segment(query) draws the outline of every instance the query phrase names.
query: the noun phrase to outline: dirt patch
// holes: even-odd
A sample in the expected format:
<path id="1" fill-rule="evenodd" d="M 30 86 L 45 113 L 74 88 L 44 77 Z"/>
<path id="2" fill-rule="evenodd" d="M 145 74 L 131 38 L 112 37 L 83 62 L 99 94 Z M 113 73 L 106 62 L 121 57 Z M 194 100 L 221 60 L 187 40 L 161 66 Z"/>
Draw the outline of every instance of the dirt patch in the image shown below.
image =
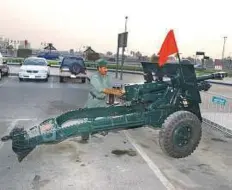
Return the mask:
<path id="1" fill-rule="evenodd" d="M 75 141 L 79 143 L 82 144 L 88 144 L 88 140 L 85 140 L 82 139 Z"/>
<path id="2" fill-rule="evenodd" d="M 224 137 L 230 139 L 232 139 L 232 135 L 225 134 Z"/>
<path id="3" fill-rule="evenodd" d="M 223 142 L 225 143 L 229 141 L 227 141 L 219 138 L 211 138 L 212 141 Z"/>
<path id="4" fill-rule="evenodd" d="M 81 160 L 79 156 L 77 156 L 76 161 L 77 162 L 81 162 Z"/>
<path id="5" fill-rule="evenodd" d="M 39 175 L 35 175 L 34 180 L 33 178 L 32 185 L 33 189 L 38 190 L 43 187 L 51 181 L 49 180 L 41 180 L 41 177 Z"/>
<path id="6" fill-rule="evenodd" d="M 81 155 L 86 153 L 83 151 L 79 150 L 78 144 L 73 141 L 64 141 L 62 142 L 57 144 L 51 145 L 46 145 L 40 149 L 42 151 L 37 151 L 39 152 L 35 155 L 34 153 L 34 157 L 38 156 L 39 153 L 39 156 L 48 156 L 45 154 L 49 154 L 53 156 L 59 155 L 59 157 L 62 157 L 67 158 L 71 161 L 76 162 L 81 162 Z"/>
<path id="7" fill-rule="evenodd" d="M 150 147 L 148 145 L 141 143 L 139 144 L 144 148 L 149 149 Z"/>
<path id="8" fill-rule="evenodd" d="M 113 149 L 111 153 L 118 156 L 126 155 L 131 156 L 136 156 L 137 154 L 137 152 L 131 149 L 127 150 L 123 150 L 115 149 L 114 151 Z"/>
<path id="9" fill-rule="evenodd" d="M 209 165 L 207 164 L 201 164 L 197 165 L 202 173 L 208 174 L 209 175 L 213 175 L 214 173 L 211 169 Z"/>
<path id="10" fill-rule="evenodd" d="M 204 151 L 209 151 L 209 148 L 211 147 L 205 147 L 200 150 Z"/>
<path id="11" fill-rule="evenodd" d="M 183 169 L 179 169 L 179 171 L 187 175 L 192 171 L 196 170 L 192 168 L 181 168 Z"/>

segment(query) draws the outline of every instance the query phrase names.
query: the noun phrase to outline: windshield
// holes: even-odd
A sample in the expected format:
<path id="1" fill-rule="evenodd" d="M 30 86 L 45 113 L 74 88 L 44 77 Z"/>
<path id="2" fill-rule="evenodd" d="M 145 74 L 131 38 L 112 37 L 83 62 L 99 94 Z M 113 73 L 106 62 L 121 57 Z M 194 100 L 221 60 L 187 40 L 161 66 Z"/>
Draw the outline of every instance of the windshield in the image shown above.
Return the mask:
<path id="1" fill-rule="evenodd" d="M 74 57 L 65 57 L 62 62 L 62 66 L 66 65 L 64 66 L 70 66 L 74 63 L 77 63 L 83 66 L 84 68 L 84 63 L 83 59 L 78 58 Z"/>
<path id="2" fill-rule="evenodd" d="M 23 65 L 31 65 L 46 66 L 47 65 L 46 61 L 42 59 L 27 59 L 25 60 Z"/>

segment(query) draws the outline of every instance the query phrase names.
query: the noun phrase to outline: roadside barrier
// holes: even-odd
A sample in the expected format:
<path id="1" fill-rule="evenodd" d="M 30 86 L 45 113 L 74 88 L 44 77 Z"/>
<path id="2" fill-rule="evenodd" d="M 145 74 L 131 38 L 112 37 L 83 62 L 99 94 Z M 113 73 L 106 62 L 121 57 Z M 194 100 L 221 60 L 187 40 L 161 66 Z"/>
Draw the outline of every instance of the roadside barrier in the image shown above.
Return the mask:
<path id="1" fill-rule="evenodd" d="M 227 134 L 228 135 L 232 136 L 232 97 L 228 97 L 209 92 L 202 92 L 201 94 L 202 102 L 200 105 L 201 110 L 203 119 L 203 122 L 210 126 Z"/>

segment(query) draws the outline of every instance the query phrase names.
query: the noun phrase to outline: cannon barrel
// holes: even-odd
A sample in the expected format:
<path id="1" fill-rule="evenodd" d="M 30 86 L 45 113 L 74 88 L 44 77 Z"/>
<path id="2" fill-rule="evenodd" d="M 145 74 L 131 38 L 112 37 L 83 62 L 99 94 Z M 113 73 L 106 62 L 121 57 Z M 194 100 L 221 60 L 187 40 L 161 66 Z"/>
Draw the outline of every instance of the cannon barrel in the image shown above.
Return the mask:
<path id="1" fill-rule="evenodd" d="M 229 75 L 225 72 L 216 72 L 218 73 L 214 73 L 207 75 L 205 75 L 197 77 L 197 81 L 199 82 L 212 79 L 223 79 L 223 78 L 228 76 Z"/>

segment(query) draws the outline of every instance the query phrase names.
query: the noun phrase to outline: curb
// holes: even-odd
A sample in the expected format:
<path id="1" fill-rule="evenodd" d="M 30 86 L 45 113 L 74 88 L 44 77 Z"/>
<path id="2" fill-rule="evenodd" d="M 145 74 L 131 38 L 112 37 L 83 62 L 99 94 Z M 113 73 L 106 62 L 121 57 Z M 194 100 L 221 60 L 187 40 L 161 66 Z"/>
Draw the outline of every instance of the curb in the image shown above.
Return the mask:
<path id="1" fill-rule="evenodd" d="M 213 84 L 215 84 L 227 86 L 232 86 L 232 83 L 219 82 L 213 81 L 210 80 L 209 82 Z M 130 74 L 134 74 L 143 75 L 143 72 L 139 71 L 134 71 L 124 70 L 123 73 Z M 96 68 L 91 67 L 87 67 L 87 70 L 96 70 Z M 9 73 L 10 76 L 18 76 L 18 74 L 16 73 Z M 10 63 L 7 65 L 14 65 L 21 66 L 18 63 Z M 114 69 L 108 69 L 109 72 L 116 72 L 116 70 Z M 49 66 L 52 67 L 57 68 L 60 66 L 54 65 Z M 58 77 L 60 75 L 53 75 L 51 74 L 50 76 Z M 120 70 L 119 70 L 118 71 L 119 76 L 121 72 Z"/>
<path id="2" fill-rule="evenodd" d="M 213 81 L 209 81 L 210 83 L 215 84 L 223 85 L 228 86 L 232 86 L 232 83 L 226 83 Z"/>
<path id="3" fill-rule="evenodd" d="M 232 86 L 232 83 L 227 83 L 219 82 L 209 81 L 210 83 L 215 84 L 227 86 Z M 9 76 L 18 76 L 18 74 L 16 73 L 9 73 Z M 59 75 L 54 75 L 52 74 L 49 76 L 54 77 L 59 77 Z M 130 74 L 136 74 L 131 72 L 130 72 Z M 126 73 L 125 71 L 124 73 Z"/>
<path id="4" fill-rule="evenodd" d="M 143 72 L 139 71 L 124 70 L 123 73 L 134 74 L 144 75 L 143 74 Z M 17 66 L 21 66 L 17 63 L 8 63 L 7 65 Z M 88 71 L 89 70 L 96 70 L 96 68 L 92 67 L 86 67 Z M 58 68 L 59 68 L 59 65 L 52 65 L 49 67 Z M 116 72 L 116 70 L 114 69 L 108 69 L 108 71 L 112 72 Z M 120 72 L 120 68 L 118 71 L 119 75 L 121 71 Z"/>
<path id="5" fill-rule="evenodd" d="M 219 131 L 220 131 L 225 134 L 231 137 L 232 137 L 232 130 L 227 128 L 228 127 L 225 127 L 209 120 L 210 119 L 203 118 L 203 123 L 204 123 L 213 128 Z"/>

